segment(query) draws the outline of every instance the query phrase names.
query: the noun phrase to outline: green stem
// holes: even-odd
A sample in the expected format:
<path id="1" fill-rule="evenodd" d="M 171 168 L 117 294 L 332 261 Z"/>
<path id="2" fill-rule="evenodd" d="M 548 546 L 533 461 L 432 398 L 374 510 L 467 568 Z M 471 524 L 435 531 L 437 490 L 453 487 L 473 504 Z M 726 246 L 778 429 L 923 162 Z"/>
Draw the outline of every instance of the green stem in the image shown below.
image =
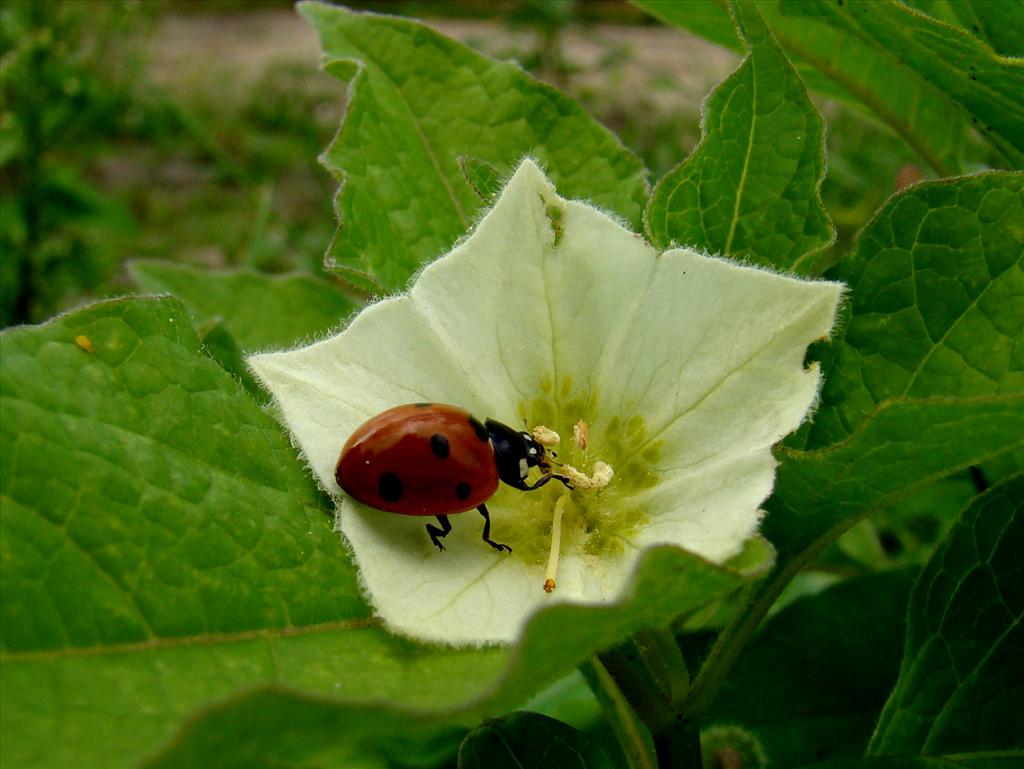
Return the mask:
<path id="1" fill-rule="evenodd" d="M 648 671 L 673 713 L 679 713 L 688 695 L 691 683 L 687 665 L 673 633 L 666 627 L 642 631 L 633 635 L 632 639 Z"/>
<path id="2" fill-rule="evenodd" d="M 666 629 L 653 629 L 636 633 L 625 642 L 600 654 L 599 662 L 637 718 L 646 728 L 652 739 L 658 767 L 662 769 L 698 769 L 701 765 L 699 731 L 695 720 L 687 718 L 682 710 L 689 687 L 689 675 L 683 656 L 671 631 Z"/>
<path id="3" fill-rule="evenodd" d="M 786 587 L 799 572 L 819 555 L 825 548 L 858 519 L 844 521 L 835 526 L 773 573 L 770 579 L 749 586 L 742 606 L 717 638 L 690 690 L 683 712 L 690 717 L 700 717 L 709 708 L 733 665 L 764 618 Z"/>
<path id="4" fill-rule="evenodd" d="M 699 731 L 696 721 L 677 715 L 672 722 L 653 734 L 657 758 L 661 769 L 699 769 L 702 765 Z"/>
<path id="5" fill-rule="evenodd" d="M 651 737 L 612 676 L 596 656 L 581 666 L 580 670 L 602 708 L 624 754 L 630 769 L 658 769 L 659 765 Z"/>

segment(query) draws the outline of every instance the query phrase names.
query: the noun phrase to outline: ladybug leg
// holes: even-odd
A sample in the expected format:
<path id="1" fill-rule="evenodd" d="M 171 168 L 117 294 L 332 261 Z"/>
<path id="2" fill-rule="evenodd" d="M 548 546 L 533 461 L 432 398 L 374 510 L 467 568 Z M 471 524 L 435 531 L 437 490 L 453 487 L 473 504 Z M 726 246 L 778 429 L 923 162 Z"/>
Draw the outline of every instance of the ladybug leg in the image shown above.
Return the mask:
<path id="1" fill-rule="evenodd" d="M 485 504 L 480 504 L 477 509 L 483 517 L 485 522 L 482 535 L 482 539 L 498 551 L 512 552 L 512 548 L 506 544 L 498 543 L 490 539 L 490 529 L 491 523 L 489 513 Z"/>
<path id="2" fill-rule="evenodd" d="M 532 485 L 522 485 L 522 490 L 527 491 L 534 490 L 543 486 L 551 480 L 559 480 L 568 489 L 572 490 L 573 488 L 570 478 L 554 473 L 549 473 L 544 475 L 543 475 Z"/>
<path id="3" fill-rule="evenodd" d="M 452 531 L 452 525 L 447 515 L 439 515 L 435 517 L 441 525 L 440 528 L 432 524 L 426 524 L 426 529 L 434 545 L 441 551 L 446 550 L 443 544 L 440 540 Z"/>

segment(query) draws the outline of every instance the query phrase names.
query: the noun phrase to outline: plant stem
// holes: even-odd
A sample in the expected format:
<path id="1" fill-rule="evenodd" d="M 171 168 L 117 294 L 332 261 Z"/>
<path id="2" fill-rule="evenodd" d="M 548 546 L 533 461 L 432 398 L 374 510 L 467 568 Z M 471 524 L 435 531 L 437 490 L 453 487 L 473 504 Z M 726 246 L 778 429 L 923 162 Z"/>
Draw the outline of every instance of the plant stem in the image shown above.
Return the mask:
<path id="1" fill-rule="evenodd" d="M 673 633 L 668 628 L 656 628 L 633 634 L 632 639 L 638 650 L 648 671 L 671 709 L 675 713 L 680 713 L 691 686 L 689 672 L 684 658 Z"/>
<path id="2" fill-rule="evenodd" d="M 686 715 L 699 718 L 710 706 L 731 668 L 762 621 L 788 584 L 808 564 L 829 544 L 854 523 L 857 519 L 840 522 L 802 551 L 774 571 L 767 580 L 752 584 L 746 590 L 746 595 L 741 607 L 718 636 L 691 688 L 683 711 Z"/>
<path id="3" fill-rule="evenodd" d="M 658 769 L 659 763 L 651 737 L 617 684 L 600 660 L 595 656 L 581 666 L 580 670 L 602 708 L 624 754 L 630 769 Z"/>
<path id="4" fill-rule="evenodd" d="M 654 733 L 653 736 L 658 763 L 661 769 L 699 769 L 702 765 L 702 757 L 700 747 L 699 729 L 696 722 L 681 715 L 677 715 L 672 723 Z"/>
<path id="5" fill-rule="evenodd" d="M 597 662 L 629 708 L 635 724 L 641 723 L 653 742 L 656 765 L 662 769 L 698 769 L 701 765 L 699 733 L 696 722 L 682 713 L 690 682 L 687 666 L 673 634 L 667 629 L 651 629 L 634 634 L 629 640 L 600 654 Z"/>

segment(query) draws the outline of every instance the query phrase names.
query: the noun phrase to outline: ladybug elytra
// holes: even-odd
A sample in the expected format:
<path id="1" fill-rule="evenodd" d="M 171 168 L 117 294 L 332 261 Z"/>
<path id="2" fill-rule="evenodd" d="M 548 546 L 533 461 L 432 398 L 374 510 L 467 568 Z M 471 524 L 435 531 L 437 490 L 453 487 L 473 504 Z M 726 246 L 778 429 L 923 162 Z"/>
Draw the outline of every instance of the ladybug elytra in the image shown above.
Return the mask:
<path id="1" fill-rule="evenodd" d="M 490 517 L 485 503 L 496 491 L 500 481 L 523 491 L 535 490 L 555 478 L 571 489 L 570 479 L 553 472 L 544 447 L 528 432 L 517 431 L 491 418 L 482 423 L 464 409 L 444 404 L 420 403 L 394 407 L 375 416 L 359 427 L 344 445 L 335 470 L 336 483 L 354 499 L 370 507 L 403 515 L 435 517 L 440 525 L 425 525 L 433 544 L 444 551 L 442 540 L 452 529 L 448 516 L 476 508 L 484 518 L 483 540 L 497 550 L 511 552 L 510 547 L 490 539 Z M 526 479 L 532 467 L 541 469 L 541 477 L 530 485 Z"/>

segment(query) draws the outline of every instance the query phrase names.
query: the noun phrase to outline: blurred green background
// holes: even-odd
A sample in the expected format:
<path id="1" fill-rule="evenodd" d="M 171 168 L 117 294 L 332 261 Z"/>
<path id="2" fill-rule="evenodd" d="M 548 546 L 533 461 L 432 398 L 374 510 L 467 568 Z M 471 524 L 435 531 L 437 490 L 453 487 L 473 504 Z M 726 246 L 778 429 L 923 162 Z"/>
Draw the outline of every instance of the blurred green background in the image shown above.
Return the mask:
<path id="1" fill-rule="evenodd" d="M 322 257 L 336 226 L 331 202 L 336 182 L 316 161 L 343 119 L 345 85 L 318 70 L 319 51 L 316 36 L 287 2 L 202 2 L 86 0 L 6 0 L 0 7 L 0 317 L 3 326 L 38 321 L 85 301 L 133 290 L 122 264 L 132 258 L 159 258 L 212 267 L 246 266 L 265 271 L 322 271 Z M 653 181 L 688 154 L 700 137 L 700 105 L 708 90 L 728 76 L 739 60 L 734 53 L 660 25 L 623 0 L 546 0 L 498 2 L 479 0 L 408 0 L 349 4 L 378 11 L 420 17 L 441 31 L 495 57 L 517 59 L 531 73 L 570 93 L 644 159 Z M 822 192 L 845 245 L 891 190 L 899 174 L 917 174 L 912 153 L 896 138 L 866 117 L 822 102 L 830 127 L 830 176 Z"/>

